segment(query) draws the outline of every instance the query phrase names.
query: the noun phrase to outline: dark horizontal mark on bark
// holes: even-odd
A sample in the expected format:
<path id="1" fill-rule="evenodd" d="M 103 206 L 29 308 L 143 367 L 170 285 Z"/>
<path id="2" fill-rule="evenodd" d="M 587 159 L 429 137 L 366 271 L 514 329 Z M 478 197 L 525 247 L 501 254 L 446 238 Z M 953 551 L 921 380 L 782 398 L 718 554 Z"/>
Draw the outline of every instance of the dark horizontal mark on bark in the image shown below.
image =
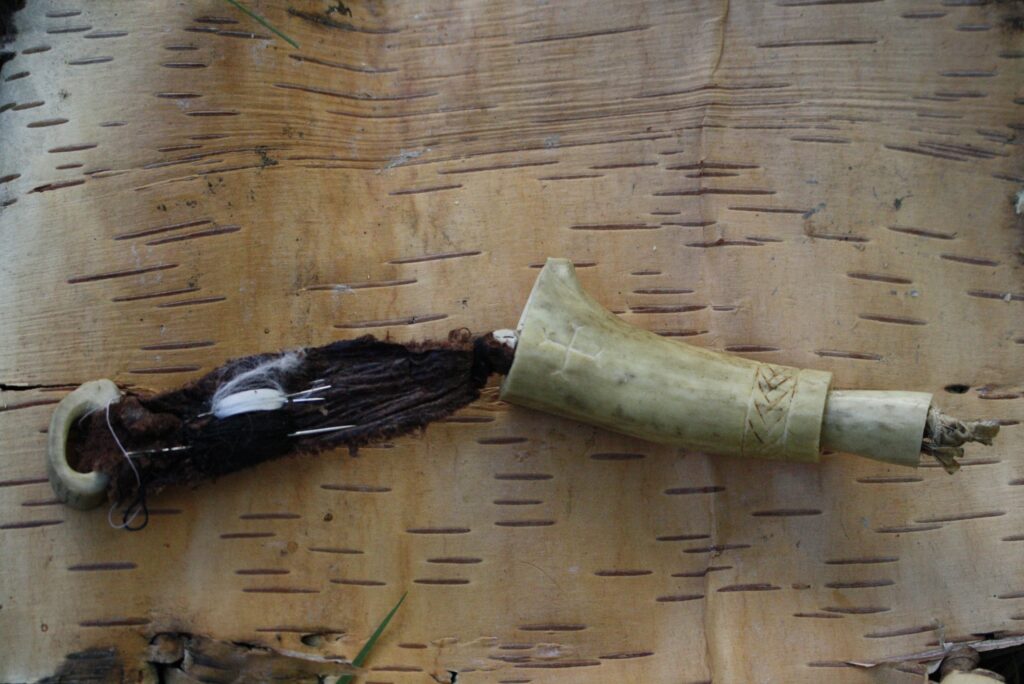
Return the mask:
<path id="1" fill-rule="evenodd" d="M 610 223 L 608 224 L 576 224 L 569 226 L 570 230 L 587 231 L 614 231 L 637 230 L 653 230 L 660 229 L 661 225 L 641 223 Z"/>
<path id="2" fill-rule="evenodd" d="M 237 225 L 223 225 L 191 233 L 160 238 L 155 240 L 147 241 L 146 245 L 153 246 L 214 236 L 228 234 L 237 232 L 241 230 L 241 226 Z"/>
<path id="3" fill-rule="evenodd" d="M 865 4 L 879 2 L 884 0 L 778 0 L 775 4 L 781 7 L 796 7 L 813 6 L 832 5 L 855 4 Z"/>
<path id="4" fill-rule="evenodd" d="M 697 188 L 693 189 L 671 190 L 653 192 L 651 196 L 658 197 L 691 196 L 716 195 L 746 195 L 765 196 L 777 194 L 775 190 L 755 189 L 738 189 L 716 188 Z"/>
<path id="5" fill-rule="evenodd" d="M 696 554 L 699 553 L 718 553 L 731 550 L 741 550 L 751 548 L 751 544 L 718 544 L 706 546 L 684 549 L 684 553 Z"/>
<path id="6" fill-rule="evenodd" d="M 409 279 L 401 279 L 381 281 L 374 281 L 351 283 L 323 284 L 313 285 L 305 288 L 306 291 L 327 291 L 342 292 L 350 290 L 371 289 L 393 287 L 415 284 L 419 281 L 413 277 Z"/>
<path id="7" fill-rule="evenodd" d="M 516 40 L 514 44 L 519 45 L 541 43 L 566 40 L 572 40 L 590 38 L 644 31 L 650 28 L 650 25 L 634 25 L 636 26 L 621 27 L 590 31 L 577 32 L 545 36 Z"/>
<path id="8" fill-rule="evenodd" d="M 427 92 L 396 95 L 378 95 L 362 92 L 349 93 L 323 88 L 290 83 L 276 83 L 272 85 L 278 89 L 291 90 L 337 98 L 351 101 L 370 102 L 397 102 L 424 99 L 436 96 L 437 92 Z"/>
<path id="9" fill-rule="evenodd" d="M 432 254 L 417 256 L 396 258 L 388 261 L 389 264 L 410 264 L 472 256 L 476 256 L 483 253 L 478 250 L 468 250 L 466 251 Z"/>
<path id="10" fill-rule="evenodd" d="M 511 436 L 497 436 L 495 437 L 486 437 L 478 438 L 475 442 L 481 445 L 503 445 L 520 444 L 528 442 L 530 440 L 525 437 Z"/>
<path id="11" fill-rule="evenodd" d="M 138 567 L 136 563 L 132 562 L 102 562 L 98 563 L 77 564 L 68 566 L 67 571 L 80 571 L 84 572 L 97 571 L 117 571 L 132 570 Z"/>
<path id="12" fill-rule="evenodd" d="M 932 157 L 933 158 L 956 161 L 967 161 L 964 157 L 959 155 L 934 151 L 926 148 L 901 145 L 885 144 L 884 147 L 889 150 L 898 151 Z"/>
<path id="13" fill-rule="evenodd" d="M 939 627 L 933 624 L 908 627 L 870 632 L 864 635 L 865 638 L 887 638 L 905 636 L 935 631 Z"/>
<path id="14" fill-rule="evenodd" d="M 381 68 L 337 62 L 304 55 L 292 54 L 288 58 L 298 62 L 306 62 L 314 64 L 343 70 L 357 73 L 376 74 L 391 73 L 399 71 L 395 68 Z"/>
<path id="15" fill-rule="evenodd" d="M 197 306 L 201 304 L 215 304 L 223 301 L 228 298 L 220 295 L 215 295 L 211 297 L 195 297 L 192 299 L 181 299 L 171 302 L 165 302 L 161 304 L 157 304 L 157 308 L 165 309 L 176 308 L 180 306 Z"/>
<path id="16" fill-rule="evenodd" d="M 0 488 L 5 487 L 12 487 L 48 483 L 49 479 L 46 477 L 31 477 L 27 478 L 20 478 L 4 480 L 0 481 Z"/>
<path id="17" fill-rule="evenodd" d="M 594 267 L 598 264 L 596 262 L 586 261 L 577 261 L 573 260 L 572 262 L 573 266 L 577 269 Z M 527 266 L 532 269 L 540 269 L 544 267 L 545 263 L 532 263 Z"/>
<path id="18" fill-rule="evenodd" d="M 37 186 L 31 189 L 28 193 L 39 193 L 52 191 L 81 185 L 85 183 L 85 179 L 70 179 L 72 180 L 61 181 L 57 181 Z"/>
<path id="19" fill-rule="evenodd" d="M 491 171 L 496 171 L 521 168 L 525 168 L 551 165 L 559 163 L 557 160 L 543 160 L 545 161 L 503 163 L 499 163 L 486 166 L 471 167 L 456 169 L 447 169 L 438 171 L 438 175 L 447 175 L 462 174 Z"/>
<path id="20" fill-rule="evenodd" d="M 879 606 L 847 607 L 835 607 L 829 606 L 822 609 L 827 612 L 839 614 L 859 615 L 880 613 L 890 611 L 891 607 Z"/>
<path id="21" fill-rule="evenodd" d="M 986 258 L 978 257 L 964 256 L 948 254 L 941 254 L 940 258 L 944 260 L 970 265 L 986 267 L 993 267 L 998 266 L 1000 262 Z"/>
<path id="22" fill-rule="evenodd" d="M 518 528 L 533 527 L 544 527 L 556 525 L 556 520 L 544 519 L 539 520 L 517 520 L 497 521 L 493 524 L 497 526 Z"/>
<path id="23" fill-rule="evenodd" d="M 986 511 L 982 512 L 954 514 L 917 519 L 915 523 L 923 524 L 936 523 L 951 522 L 984 518 L 1000 517 L 1006 514 L 1005 511 Z"/>
<path id="24" fill-rule="evenodd" d="M 57 399 L 41 399 L 37 400 L 29 401 L 13 404 L 6 404 L 0 405 L 0 413 L 23 409 L 57 404 L 61 400 Z"/>
<path id="25" fill-rule="evenodd" d="M 592 165 L 590 168 L 594 170 L 605 170 L 622 169 L 637 168 L 657 166 L 658 162 L 651 161 L 649 162 L 642 162 L 620 163 L 613 163 L 596 165 Z"/>
<path id="26" fill-rule="evenodd" d="M 437 564 L 455 564 L 459 565 L 464 564 L 476 564 L 481 563 L 483 559 L 475 557 L 439 557 L 437 558 L 428 558 L 426 562 Z"/>
<path id="27" fill-rule="evenodd" d="M 236 116 L 240 115 L 240 112 L 233 110 L 198 110 L 192 111 L 185 112 L 186 116 L 195 117 L 223 117 Z"/>
<path id="28" fill-rule="evenodd" d="M 693 534 L 681 534 L 657 536 L 655 541 L 664 542 L 691 541 L 706 539 L 710 539 L 710 534 L 704 534 L 697 533 Z"/>
<path id="29" fill-rule="evenodd" d="M 944 527 L 940 524 L 923 524 L 925 525 L 909 526 L 892 526 L 876 528 L 875 532 L 886 534 L 898 534 L 919 532 L 935 530 Z"/>
<path id="30" fill-rule="evenodd" d="M 381 486 L 346 484 L 321 484 L 320 487 L 325 490 L 364 493 L 385 493 L 391 491 L 391 487 Z"/>
<path id="31" fill-rule="evenodd" d="M 199 291 L 199 287 L 187 287 L 182 288 L 130 295 L 123 295 L 114 297 L 110 300 L 113 302 L 121 302 L 134 301 L 180 295 Z"/>
<path id="32" fill-rule="evenodd" d="M 112 62 L 115 59 L 111 56 L 94 56 L 96 57 L 81 58 L 67 61 L 66 64 L 74 66 Z"/>
<path id="33" fill-rule="evenodd" d="M 896 226 L 888 226 L 888 229 L 895 232 L 921 237 L 944 240 L 952 240 L 956 238 L 955 234 L 948 233 L 932 230 L 912 227 Z"/>
<path id="34" fill-rule="evenodd" d="M 850 144 L 852 139 L 830 136 L 792 136 L 789 140 L 797 142 L 817 143 L 830 144 Z"/>
<path id="35" fill-rule="evenodd" d="M 757 44 L 756 47 L 761 48 L 779 48 L 812 47 L 853 46 L 877 44 L 878 40 L 870 38 L 823 38 L 821 39 L 809 39 L 782 41 L 777 41 Z"/>
<path id="36" fill-rule="evenodd" d="M 213 341 L 184 341 L 182 342 L 168 342 L 156 343 L 139 347 L 140 350 L 147 351 L 163 351 L 184 350 L 211 347 L 217 344 Z"/>
<path id="37" fill-rule="evenodd" d="M 335 324 L 333 327 L 337 329 L 359 329 L 379 327 L 400 326 L 414 325 L 422 323 L 431 322 L 448 318 L 448 314 L 425 314 L 423 315 L 416 315 L 403 318 L 386 319 Z"/>
<path id="38" fill-rule="evenodd" d="M 927 324 L 927 321 L 906 317 L 894 316 L 878 314 L 859 314 L 858 318 L 869 321 L 892 324 L 916 326 L 922 326 Z"/>
<path id="39" fill-rule="evenodd" d="M 890 579 L 879 579 L 877 580 L 839 581 L 826 583 L 824 586 L 830 589 L 848 589 L 871 588 L 876 588 L 880 587 L 891 586 L 896 583 Z"/>
<path id="40" fill-rule="evenodd" d="M 589 455 L 592 460 L 607 461 L 620 461 L 639 460 L 643 459 L 647 456 L 643 453 L 627 452 L 602 452 Z"/>
<path id="41" fill-rule="evenodd" d="M 29 529 L 56 525 L 61 524 L 65 521 L 62 520 L 39 520 L 35 521 L 29 521 L 9 523 L 0 524 L 0 530 Z"/>
<path id="42" fill-rule="evenodd" d="M 912 280 L 908 278 L 897 276 L 859 272 L 847 272 L 847 277 L 854 279 L 895 284 L 912 284 Z"/>
<path id="43" fill-rule="evenodd" d="M 98 143 L 81 143 L 79 144 L 75 144 L 62 146 L 51 148 L 46 151 L 49 153 L 62 153 L 75 152 L 98 148 Z"/>
<path id="44" fill-rule="evenodd" d="M 664 490 L 664 494 L 669 495 L 685 495 L 696 494 L 717 493 L 725 490 L 725 486 L 699 486 L 697 487 L 683 487 L 671 488 Z"/>
<path id="45" fill-rule="evenodd" d="M 703 594 L 677 594 L 673 595 L 668 595 L 658 596 L 655 600 L 662 603 L 669 602 L 686 602 L 698 600 L 705 598 Z"/>
<path id="46" fill-rule="evenodd" d="M 804 209 L 792 208 L 763 207 L 759 206 L 731 206 L 727 209 L 734 211 L 739 211 L 761 213 L 789 214 L 800 215 L 806 214 L 808 210 Z"/>
<path id="47" fill-rule="evenodd" d="M 692 304 L 690 305 L 645 305 L 631 306 L 629 309 L 630 313 L 641 314 L 662 314 L 687 313 L 706 310 L 709 306 L 698 304 Z"/>
<path id="48" fill-rule="evenodd" d="M 598 656 L 599 659 L 604 660 L 610 660 L 629 659 L 647 657 L 654 655 L 654 651 L 630 651 L 628 652 L 622 652 L 606 654 Z"/>
<path id="49" fill-rule="evenodd" d="M 884 564 L 898 562 L 899 558 L 894 556 L 877 556 L 873 557 L 847 558 L 828 559 L 823 562 L 827 565 L 859 565 Z"/>
<path id="50" fill-rule="evenodd" d="M 543 661 L 515 664 L 514 667 L 521 669 L 560 669 L 598 666 L 602 664 L 600 660 L 562 660 L 560 661 Z"/>
<path id="51" fill-rule="evenodd" d="M 128 277 L 177 268 L 179 264 L 159 264 L 157 265 L 135 269 L 122 270 L 88 275 L 73 276 L 65 281 L 70 284 L 75 284 Z"/>
<path id="52" fill-rule="evenodd" d="M 412 195 L 430 193 L 442 191 L 462 188 L 463 184 L 450 184 L 448 185 L 442 185 L 426 187 L 422 188 L 406 189 L 389 192 L 389 195 L 394 196 Z"/>
<path id="53" fill-rule="evenodd" d="M 865 243 L 869 242 L 869 239 L 861 236 L 845 234 L 808 233 L 808 237 L 818 239 L 844 242 L 861 243 Z"/>
<path id="54" fill-rule="evenodd" d="M 599 178 L 603 177 L 603 174 L 569 174 L 563 175 L 542 176 L 537 178 L 537 180 L 544 181 L 572 180 Z"/>

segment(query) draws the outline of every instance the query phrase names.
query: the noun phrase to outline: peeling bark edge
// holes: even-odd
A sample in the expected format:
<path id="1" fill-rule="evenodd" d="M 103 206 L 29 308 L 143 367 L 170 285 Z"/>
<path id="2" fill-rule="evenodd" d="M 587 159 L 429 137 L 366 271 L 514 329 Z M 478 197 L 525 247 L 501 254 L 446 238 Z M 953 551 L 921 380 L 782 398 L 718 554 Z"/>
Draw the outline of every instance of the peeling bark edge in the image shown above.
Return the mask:
<path id="1" fill-rule="evenodd" d="M 25 8 L 25 0 L 3 0 L 0 4 L 0 74 L 1 76 L 5 64 L 12 59 L 16 53 L 12 50 L 8 49 L 7 45 L 12 42 L 17 32 L 14 21 L 14 14 Z"/>
<path id="2" fill-rule="evenodd" d="M 158 634 L 153 637 L 140 660 L 133 664 L 125 661 L 114 647 L 98 647 L 72 653 L 66 656 L 53 675 L 37 680 L 36 684 L 121 684 L 126 681 L 160 684 L 167 682 L 181 682 L 206 681 L 208 677 L 216 676 L 217 680 L 242 682 L 273 681 L 288 684 L 316 684 L 326 677 L 361 673 L 360 669 L 351 665 L 347 660 L 289 651 L 280 651 L 258 644 L 224 641 L 198 635 L 171 632 Z"/>

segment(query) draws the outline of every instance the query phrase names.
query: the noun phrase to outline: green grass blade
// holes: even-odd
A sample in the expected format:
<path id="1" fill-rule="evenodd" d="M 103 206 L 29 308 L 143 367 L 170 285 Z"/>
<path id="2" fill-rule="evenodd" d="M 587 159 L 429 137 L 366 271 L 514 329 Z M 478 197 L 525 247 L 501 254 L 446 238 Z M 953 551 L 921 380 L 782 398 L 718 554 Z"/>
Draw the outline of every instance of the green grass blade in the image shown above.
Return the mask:
<path id="1" fill-rule="evenodd" d="M 357 667 L 361 667 L 364 663 L 372 649 L 405 599 L 408 592 L 406 592 L 378 626 L 363 647 L 351 662 Z M 353 681 L 355 675 L 345 675 L 338 680 L 338 684 L 348 684 Z"/>
<path id="2" fill-rule="evenodd" d="M 237 0 L 225 0 L 229 3 L 253 19 L 297 49 L 300 47 L 297 43 L 272 25 L 263 17 L 244 6 Z"/>

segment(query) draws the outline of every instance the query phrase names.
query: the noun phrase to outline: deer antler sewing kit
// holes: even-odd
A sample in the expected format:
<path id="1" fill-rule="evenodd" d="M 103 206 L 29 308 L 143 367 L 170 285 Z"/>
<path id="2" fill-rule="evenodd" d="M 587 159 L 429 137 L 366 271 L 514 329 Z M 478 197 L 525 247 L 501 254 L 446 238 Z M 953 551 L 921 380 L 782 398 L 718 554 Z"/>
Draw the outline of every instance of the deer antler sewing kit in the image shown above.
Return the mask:
<path id="1" fill-rule="evenodd" d="M 310 348 L 236 359 L 180 389 L 155 396 L 123 391 L 107 379 L 84 384 L 61 401 L 50 422 L 48 453 L 49 478 L 60 500 L 76 508 L 92 508 L 106 499 L 126 507 L 123 525 L 131 529 L 138 512 L 145 512 L 146 495 L 169 485 L 198 482 L 288 454 L 313 453 L 341 446 L 352 448 L 418 430 L 474 401 L 492 373 L 505 375 L 500 395 L 504 401 L 560 415 L 640 438 L 715 454 L 816 462 L 823 450 L 847 452 L 898 465 L 917 466 L 921 452 L 935 457 L 952 473 L 967 441 L 990 444 L 999 427 L 992 421 L 965 422 L 948 417 L 934 407 L 929 392 L 833 390 L 831 373 L 758 362 L 672 341 L 621 321 L 583 291 L 570 261 L 550 258 L 539 276 L 516 329 L 476 336 L 455 330 L 446 342 L 402 345 L 366 337 Z"/>

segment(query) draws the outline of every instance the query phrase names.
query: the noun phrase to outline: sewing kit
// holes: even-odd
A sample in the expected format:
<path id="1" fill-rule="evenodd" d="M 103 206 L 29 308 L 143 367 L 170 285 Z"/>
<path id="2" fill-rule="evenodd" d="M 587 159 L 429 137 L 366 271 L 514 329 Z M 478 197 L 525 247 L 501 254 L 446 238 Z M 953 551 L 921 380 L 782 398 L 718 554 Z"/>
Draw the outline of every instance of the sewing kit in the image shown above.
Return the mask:
<path id="1" fill-rule="evenodd" d="M 516 328 L 475 336 L 468 331 L 453 331 L 447 341 L 402 345 L 367 336 L 319 347 L 238 358 L 177 390 L 155 395 L 123 391 L 108 379 L 85 383 L 60 402 L 50 422 L 47 472 L 56 495 L 69 506 L 87 510 L 109 499 L 112 509 L 123 507 L 121 527 L 137 530 L 146 525 L 146 497 L 167 486 L 196 483 L 289 454 L 310 454 L 340 447 L 356 448 L 424 428 L 474 401 L 492 374 L 504 375 L 499 397 L 510 403 L 563 416 L 645 440 L 712 454 L 817 463 L 822 452 L 846 452 L 897 465 L 916 467 L 923 452 L 954 472 L 966 442 L 991 443 L 999 428 L 995 421 L 960 421 L 939 412 L 928 392 L 833 389 L 831 373 L 754 361 L 673 341 L 628 324 L 605 309 L 581 288 L 570 261 L 550 258 L 540 273 Z"/>

